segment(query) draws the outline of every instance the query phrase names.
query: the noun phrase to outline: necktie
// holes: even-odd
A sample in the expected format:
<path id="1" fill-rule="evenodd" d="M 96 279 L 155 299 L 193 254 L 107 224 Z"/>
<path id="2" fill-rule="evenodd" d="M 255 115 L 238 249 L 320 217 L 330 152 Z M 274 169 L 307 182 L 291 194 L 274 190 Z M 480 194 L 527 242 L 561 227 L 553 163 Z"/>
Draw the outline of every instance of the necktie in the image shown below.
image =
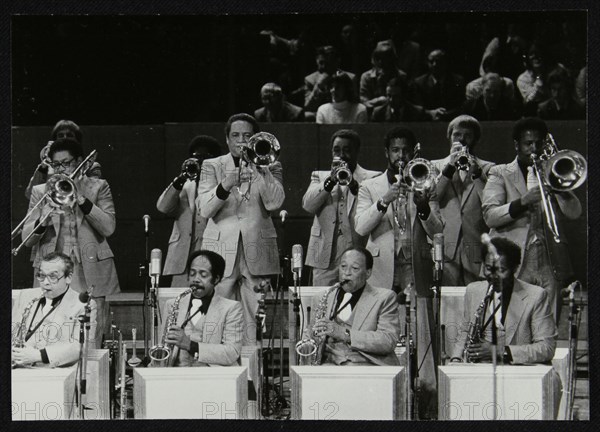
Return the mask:
<path id="1" fill-rule="evenodd" d="M 464 183 L 467 175 L 467 172 L 463 170 L 460 170 L 459 173 L 460 178 L 463 183 Z"/>
<path id="2" fill-rule="evenodd" d="M 494 293 L 494 301 L 490 301 L 490 314 L 495 312 L 494 317 L 496 324 L 497 328 L 502 328 L 502 293 Z"/>
<path id="3" fill-rule="evenodd" d="M 192 306 L 190 310 L 191 323 L 195 326 L 199 323 L 202 313 L 198 311 L 202 305 L 202 300 L 200 299 L 192 299 Z"/>
<path id="4" fill-rule="evenodd" d="M 347 322 L 350 318 L 352 311 L 351 305 L 349 303 L 345 308 L 344 305 L 349 302 L 352 296 L 352 293 L 344 293 L 343 299 L 342 300 L 340 304 L 340 307 L 344 307 L 342 310 L 340 310 L 337 316 L 338 316 L 340 320 L 345 321 Z"/>
<path id="5" fill-rule="evenodd" d="M 42 317 L 46 316 L 46 314 L 48 314 L 52 308 L 52 300 L 50 299 L 46 299 L 45 303 L 42 307 Z"/>

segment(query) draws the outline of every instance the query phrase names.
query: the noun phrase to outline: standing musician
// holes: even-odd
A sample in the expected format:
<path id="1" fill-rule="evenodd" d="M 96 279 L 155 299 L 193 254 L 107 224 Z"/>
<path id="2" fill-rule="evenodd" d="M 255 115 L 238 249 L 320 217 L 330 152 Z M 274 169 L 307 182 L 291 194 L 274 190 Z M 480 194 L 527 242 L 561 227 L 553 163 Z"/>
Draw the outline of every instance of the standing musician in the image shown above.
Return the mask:
<path id="1" fill-rule="evenodd" d="M 418 348 L 417 357 L 421 375 L 422 391 L 421 418 L 436 416 L 435 399 L 436 383 L 433 350 L 430 345 L 433 339 L 433 307 L 431 286 L 433 263 L 431 257 L 431 242 L 435 233 L 442 233 L 443 225 L 435 190 L 409 191 L 406 184 L 398 181 L 397 176 L 402 177 L 402 169 L 414 157 L 414 150 L 417 143 L 415 136 L 409 129 L 398 127 L 389 131 L 384 139 L 386 157 L 388 161 L 387 170 L 383 175 L 364 181 L 359 190 L 356 218 L 356 231 L 361 235 L 369 235 L 367 247 L 374 257 L 373 272 L 368 282 L 374 286 L 392 289 L 396 292 L 405 291 L 411 283 L 416 287 L 418 323 Z"/>
<path id="2" fill-rule="evenodd" d="M 188 273 L 185 267 L 190 253 L 200 249 L 203 233 L 208 221 L 197 212 L 196 203 L 198 184 L 200 180 L 200 166 L 205 159 L 219 156 L 221 152 L 218 142 L 215 138 L 205 135 L 198 135 L 190 142 L 188 150 L 189 158 L 183 162 L 181 172 L 167 187 L 158 199 L 156 206 L 160 212 L 175 218 L 171 235 L 163 272 L 165 276 L 172 275 L 171 287 L 178 287 L 186 286 L 188 278 Z"/>
<path id="3" fill-rule="evenodd" d="M 358 163 L 358 158 L 360 147 L 360 137 L 354 130 L 342 129 L 335 132 L 331 137 L 332 151 L 332 157 L 337 163 L 332 164 L 332 171 L 313 171 L 310 184 L 303 198 L 303 208 L 308 212 L 315 215 L 311 231 L 306 260 L 306 264 L 312 267 L 312 285 L 317 286 L 331 286 L 337 280 L 340 261 L 342 254 L 351 247 L 365 246 L 366 238 L 359 236 L 354 229 L 354 221 L 359 187 L 363 180 L 376 176 L 381 172 L 365 170 Z M 346 167 L 339 167 L 341 162 Z"/>
<path id="4" fill-rule="evenodd" d="M 78 333 L 79 326 L 78 317 L 84 314 L 85 304 L 79 300 L 79 290 L 71 288 L 73 284 L 73 262 L 69 257 L 59 252 L 53 252 L 43 257 L 35 276 L 41 288 L 36 288 L 21 290 L 19 298 L 14 304 L 12 310 L 12 360 L 17 367 L 22 366 L 50 367 L 69 366 L 78 361 L 80 348 Z M 94 335 L 96 320 L 96 311 L 95 302 L 90 300 L 90 338 Z"/>
<path id="5" fill-rule="evenodd" d="M 227 299 L 215 294 L 215 287 L 222 279 L 226 261 L 214 251 L 201 250 L 191 253 L 188 265 L 188 283 L 192 290 L 191 295 L 184 296 L 181 300 L 177 314 L 176 324 L 168 328 L 165 338 L 165 342 L 179 347 L 179 354 L 173 365 L 178 366 L 206 366 L 215 365 L 226 366 L 237 364 L 242 349 L 242 330 L 243 326 L 242 307 L 239 302 Z M 171 311 L 175 299 L 169 299 L 166 304 L 165 311 Z"/>
<path id="6" fill-rule="evenodd" d="M 48 157 L 48 152 L 53 141 L 64 138 L 76 139 L 81 145 L 83 136 L 79 126 L 71 120 L 59 120 L 52 130 L 50 140 L 40 152 L 40 162 L 33 174 L 25 191 L 26 198 L 30 200 L 32 188 L 37 185 L 46 183 L 48 176 L 54 173 L 50 164 L 51 162 Z M 92 166 L 85 174 L 89 177 L 101 178 L 101 168 L 99 163 L 94 162 Z"/>
<path id="7" fill-rule="evenodd" d="M 475 118 L 462 114 L 451 121 L 447 129 L 447 136 L 450 146 L 450 155 L 443 159 L 431 161 L 437 170 L 442 173 L 436 187 L 441 212 L 444 222 L 444 247 L 445 260 L 442 284 L 446 286 L 463 286 L 479 279 L 481 263 L 479 248 L 481 234 L 489 231 L 483 219 L 481 207 L 481 198 L 488 176 L 489 170 L 495 164 L 483 160 L 475 156 L 475 147 L 481 138 L 481 126 Z"/>
<path id="8" fill-rule="evenodd" d="M 363 248 L 353 247 L 343 253 L 339 267 L 339 279 L 341 287 L 326 294 L 325 317 L 313 321 L 310 333 L 319 338 L 324 338 L 323 363 L 342 365 L 398 365 L 399 361 L 394 352 L 400 330 L 398 307 L 394 293 L 388 289 L 372 287 L 366 280 L 371 276 L 373 265 L 373 258 L 370 252 Z M 318 312 L 318 305 L 312 308 Z"/>
<path id="9" fill-rule="evenodd" d="M 517 156 L 511 163 L 495 166 L 490 170 L 488 182 L 484 190 L 482 203 L 485 222 L 491 228 L 490 235 L 506 237 L 515 242 L 523 252 L 519 279 L 546 288 L 556 322 L 559 322 L 561 306 L 561 287 L 566 286 L 573 273 L 569 255 L 565 242 L 555 243 L 546 223 L 541 204 L 541 189 L 533 171 L 532 153 L 539 155 L 548 132 L 545 122 L 537 118 L 525 118 L 516 122 L 513 129 L 513 139 Z M 576 219 L 582 214 L 582 208 L 579 200 L 571 191 L 552 193 L 551 201 L 558 218 Z"/>
<path id="10" fill-rule="evenodd" d="M 259 125 L 253 117 L 247 114 L 235 114 L 229 118 L 225 128 L 226 140 L 230 152 L 226 155 L 203 161 L 197 203 L 202 216 L 208 219 L 202 242 L 202 248 L 215 251 L 224 257 L 226 263 L 223 280 L 219 283 L 218 290 L 219 295 L 231 299 L 241 299 L 244 310 L 244 344 L 256 344 L 256 329 L 255 316 L 258 304 L 253 288 L 270 275 L 277 274 L 280 268 L 277 244 L 277 234 L 269 213 L 281 207 L 285 197 L 282 181 L 282 164 L 276 161 L 267 168 L 257 166 L 249 167 L 241 158 L 242 148 L 248 144 L 248 139 L 259 131 Z"/>
<path id="11" fill-rule="evenodd" d="M 33 231 L 32 235 L 25 245 L 33 248 L 31 256 L 36 273 L 44 255 L 53 252 L 62 252 L 74 262 L 72 278 L 74 289 L 80 292 L 87 292 L 93 287 L 92 296 L 96 302 L 98 310 L 97 325 L 95 337 L 96 346 L 100 348 L 107 318 L 107 311 L 105 307 L 105 296 L 120 292 L 119 284 L 113 257 L 113 253 L 106 240 L 114 231 L 116 223 L 114 205 L 110 188 L 106 180 L 83 176 L 73 179 L 74 190 L 71 204 L 58 205 L 50 199 L 33 211 L 25 223 L 22 235 L 24 240 Z M 70 175 L 84 159 L 80 142 L 67 138 L 55 140 L 50 147 L 48 154 L 55 174 Z M 47 187 L 53 188 L 54 177 L 45 185 L 38 185 L 33 188 L 29 206 L 29 210 L 44 196 Z M 33 286 L 38 286 L 36 278 Z"/>

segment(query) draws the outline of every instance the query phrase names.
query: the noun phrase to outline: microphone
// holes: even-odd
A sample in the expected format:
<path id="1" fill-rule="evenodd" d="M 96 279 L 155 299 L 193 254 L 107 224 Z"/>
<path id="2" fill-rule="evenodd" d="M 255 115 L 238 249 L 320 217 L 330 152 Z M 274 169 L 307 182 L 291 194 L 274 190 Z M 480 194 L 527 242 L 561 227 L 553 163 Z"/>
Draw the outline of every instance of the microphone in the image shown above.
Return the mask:
<path id="1" fill-rule="evenodd" d="M 295 244 L 292 248 L 292 270 L 299 281 L 301 277 L 303 264 L 303 247 L 299 244 Z"/>
<path id="2" fill-rule="evenodd" d="M 144 231 L 147 235 L 149 231 L 149 222 L 151 219 L 149 215 L 145 215 L 143 216 L 144 224 Z"/>
<path id="3" fill-rule="evenodd" d="M 151 251 L 150 268 L 150 275 L 152 278 L 153 286 L 158 286 L 159 278 L 161 274 L 162 252 L 160 249 L 156 248 Z"/>
<path id="4" fill-rule="evenodd" d="M 285 210 L 281 210 L 279 214 L 281 221 L 282 226 L 284 226 L 286 222 L 286 220 L 288 216 L 288 212 Z"/>
<path id="5" fill-rule="evenodd" d="M 434 274 L 433 276 L 434 282 L 438 284 L 441 283 L 444 265 L 444 236 L 442 233 L 434 234 L 433 243 L 433 250 L 434 270 Z"/>
<path id="6" fill-rule="evenodd" d="M 79 301 L 82 303 L 86 303 L 89 301 L 90 297 L 89 293 L 87 292 L 83 292 L 79 294 Z"/>

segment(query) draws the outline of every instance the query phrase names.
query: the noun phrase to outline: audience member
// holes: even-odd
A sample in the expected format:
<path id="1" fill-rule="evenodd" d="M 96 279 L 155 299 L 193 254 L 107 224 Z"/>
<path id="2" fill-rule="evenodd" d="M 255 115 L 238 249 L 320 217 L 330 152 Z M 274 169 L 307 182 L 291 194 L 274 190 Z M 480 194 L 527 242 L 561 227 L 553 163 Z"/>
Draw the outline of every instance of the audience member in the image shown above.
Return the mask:
<path id="1" fill-rule="evenodd" d="M 582 119 L 585 117 L 585 111 L 576 100 L 573 90 L 573 83 L 566 70 L 557 66 L 548 74 L 547 81 L 551 96 L 548 100 L 538 104 L 537 115 L 544 120 L 559 120 Z"/>
<path id="2" fill-rule="evenodd" d="M 304 121 L 304 112 L 302 108 L 285 101 L 282 89 L 277 83 L 266 83 L 261 89 L 261 99 L 263 106 L 255 111 L 254 115 L 257 120 L 263 122 L 295 122 Z"/>
<path id="3" fill-rule="evenodd" d="M 318 70 L 305 77 L 305 90 L 304 109 L 308 112 L 316 112 L 318 107 L 326 103 L 331 102 L 330 85 L 331 79 L 336 75 L 344 73 L 350 77 L 351 81 L 354 81 L 355 77 L 354 73 L 344 71 L 339 68 L 340 59 L 337 50 L 332 46 L 324 46 L 317 49 L 316 61 Z"/>
<path id="4" fill-rule="evenodd" d="M 428 55 L 428 62 L 429 72 L 416 78 L 410 85 L 412 102 L 421 106 L 430 111 L 431 118 L 436 121 L 452 119 L 460 109 L 464 99 L 465 89 L 464 80 L 462 76 L 452 73 L 448 69 L 447 61 L 445 52 L 440 49 L 435 49 Z"/>
<path id="5" fill-rule="evenodd" d="M 482 94 L 476 99 L 465 102 L 463 109 L 464 113 L 474 117 L 481 121 L 515 120 L 517 116 L 510 102 L 505 96 L 505 81 L 496 73 L 487 73 L 482 79 Z"/>
<path id="6" fill-rule="evenodd" d="M 482 60 L 481 73 L 480 77 L 468 83 L 466 86 L 465 96 L 467 101 L 476 100 L 483 94 L 483 77 L 487 74 L 492 72 L 499 73 L 498 57 L 494 54 L 488 53 L 484 53 L 484 56 Z M 515 102 L 514 82 L 509 78 L 500 76 L 503 82 L 502 96 L 514 106 Z"/>
<path id="7" fill-rule="evenodd" d="M 360 101 L 370 110 L 377 106 L 383 105 L 387 102 L 386 91 L 386 86 L 391 78 L 407 80 L 407 74 L 397 67 L 397 58 L 393 44 L 390 40 L 378 42 L 376 47 L 373 52 L 371 59 L 373 67 L 361 75 L 360 82 Z"/>
<path id="8" fill-rule="evenodd" d="M 587 105 L 587 65 L 582 68 L 577 77 L 575 83 L 575 93 L 578 101 L 581 106 L 585 108 Z"/>
<path id="9" fill-rule="evenodd" d="M 414 105 L 405 98 L 408 91 L 407 82 L 403 79 L 393 78 L 388 83 L 386 87 L 386 104 L 381 106 L 375 107 L 373 111 L 372 118 L 372 122 L 399 122 L 403 121 L 408 122 L 430 120 L 429 114 L 422 106 Z"/>
<path id="10" fill-rule="evenodd" d="M 317 111 L 316 118 L 316 123 L 325 124 L 365 123 L 369 120 L 366 107 L 362 104 L 355 101 L 354 87 L 350 76 L 343 74 L 332 76 L 329 86 L 332 102 L 320 106 Z"/>

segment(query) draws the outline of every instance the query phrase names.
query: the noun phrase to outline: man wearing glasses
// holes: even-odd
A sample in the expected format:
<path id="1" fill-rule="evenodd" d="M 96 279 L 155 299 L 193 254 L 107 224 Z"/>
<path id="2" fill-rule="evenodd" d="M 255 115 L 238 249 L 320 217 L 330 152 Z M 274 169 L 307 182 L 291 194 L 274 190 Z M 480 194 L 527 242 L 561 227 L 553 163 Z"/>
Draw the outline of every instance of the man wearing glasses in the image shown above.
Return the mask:
<path id="1" fill-rule="evenodd" d="M 35 275 L 41 289 L 37 288 L 22 290 L 12 309 L 12 360 L 14 366 L 37 366 L 45 367 L 69 366 L 79 359 L 79 316 L 85 314 L 86 304 L 80 301 L 78 292 L 71 288 L 73 280 L 73 261 L 67 256 L 61 253 L 50 253 L 43 258 Z M 90 300 L 90 339 L 93 335 L 96 321 L 96 311 L 95 302 Z"/>
<path id="2" fill-rule="evenodd" d="M 22 235 L 24 240 L 33 230 L 33 234 L 26 243 L 26 246 L 33 247 L 32 258 L 34 269 L 38 269 L 43 256 L 52 252 L 61 252 L 73 261 L 72 285 L 74 290 L 81 292 L 90 291 L 98 306 L 98 323 L 95 339 L 96 346 L 100 347 L 106 319 L 105 296 L 120 292 L 118 280 L 112 252 L 106 240 L 114 231 L 116 222 L 113 200 L 109 185 L 105 180 L 79 175 L 73 181 L 75 185 L 72 203 L 61 205 L 48 198 L 30 216 L 24 225 Z M 49 149 L 48 156 L 55 174 L 70 175 L 83 160 L 83 151 L 80 143 L 73 139 L 65 138 L 56 140 Z M 29 206 L 29 210 L 44 196 L 47 186 L 54 188 L 56 177 L 52 176 L 46 185 L 38 185 L 33 188 Z M 38 286 L 38 282 L 35 278 L 34 287 Z"/>

